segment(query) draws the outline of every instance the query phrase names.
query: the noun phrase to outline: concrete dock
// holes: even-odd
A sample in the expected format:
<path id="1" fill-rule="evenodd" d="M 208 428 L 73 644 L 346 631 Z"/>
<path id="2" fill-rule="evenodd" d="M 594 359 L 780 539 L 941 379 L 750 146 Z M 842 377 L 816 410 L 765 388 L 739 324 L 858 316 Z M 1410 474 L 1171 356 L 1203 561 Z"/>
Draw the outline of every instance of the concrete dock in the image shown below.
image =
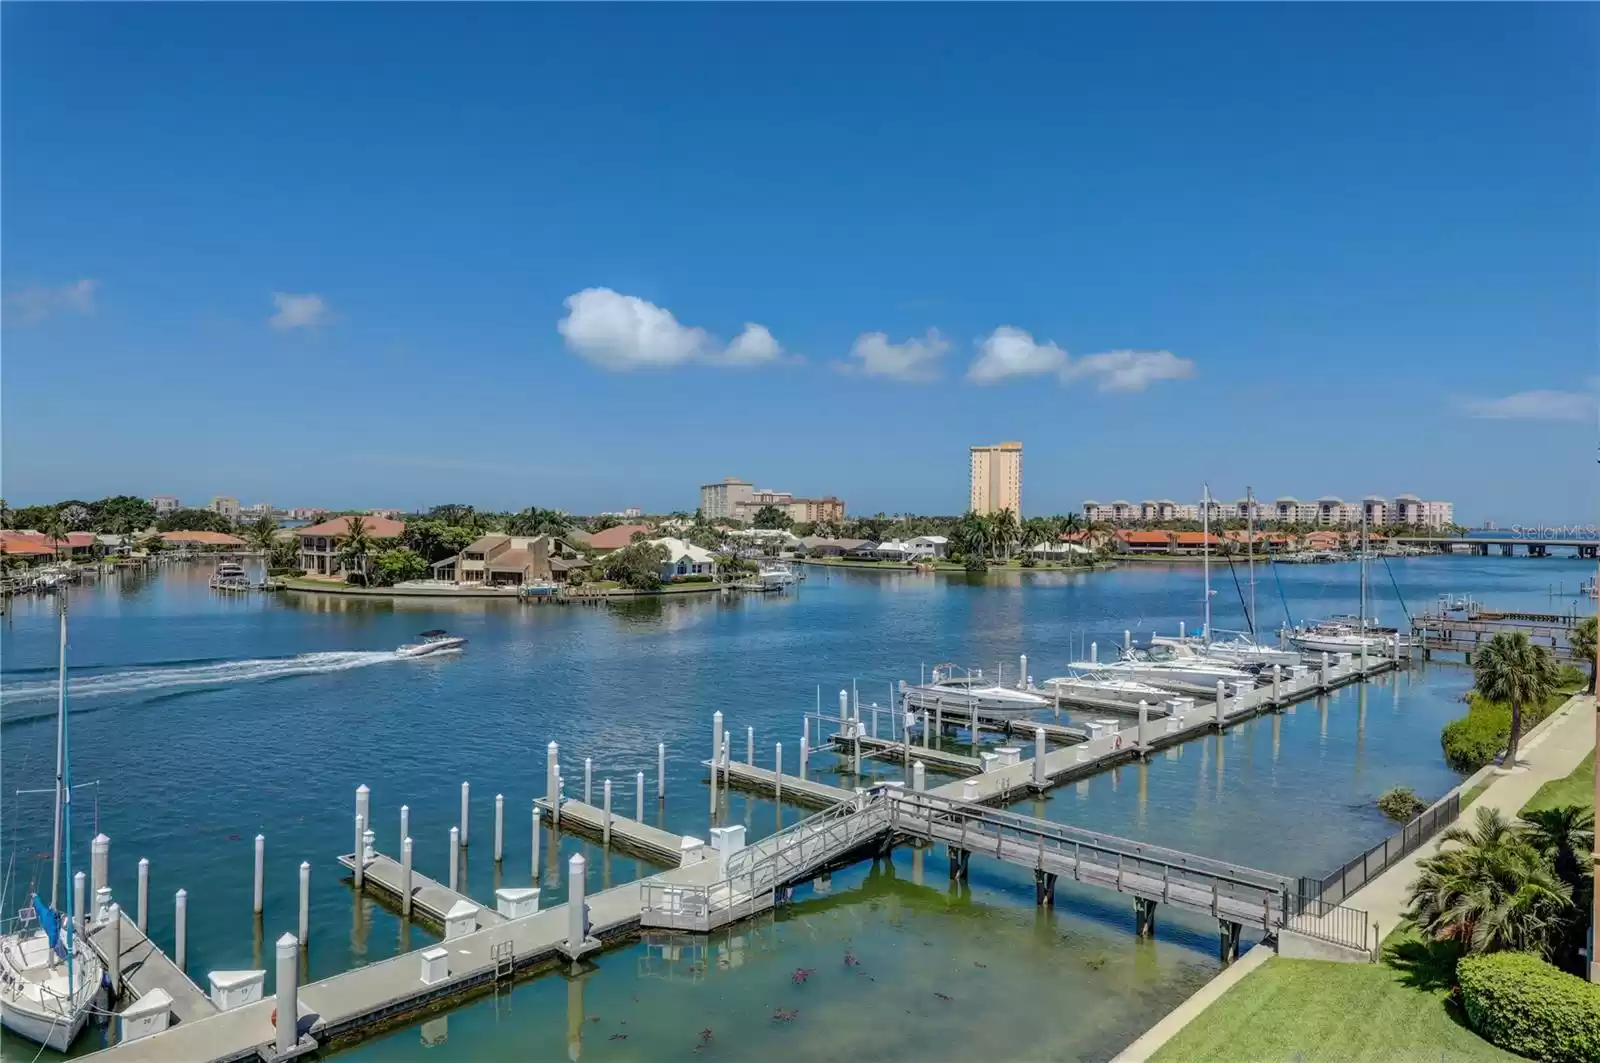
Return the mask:
<path id="1" fill-rule="evenodd" d="M 781 791 L 784 799 L 793 803 L 818 808 L 828 808 L 854 795 L 852 790 L 785 774 L 781 778 Z M 779 776 L 771 770 L 734 761 L 724 764 L 718 769 L 719 779 L 729 785 L 762 794 L 774 795 L 778 792 Z M 705 765 L 709 769 L 712 763 L 706 760 Z"/>
<path id="2" fill-rule="evenodd" d="M 505 918 L 491 907 L 486 907 L 471 898 L 419 873 L 413 868 L 411 877 L 412 911 L 442 926 L 449 911 L 457 904 L 464 901 L 479 909 L 477 916 L 480 926 L 504 922 Z M 363 871 L 365 885 L 392 899 L 398 906 L 403 898 L 402 867 L 397 860 L 375 851 Z M 337 858 L 340 865 L 353 872 L 355 866 L 353 854 L 344 854 Z"/>
<path id="3" fill-rule="evenodd" d="M 143 933 L 126 913 L 120 913 L 121 973 L 127 990 L 136 1000 L 159 988 L 170 996 L 172 1019 L 179 1025 L 196 1022 L 220 1013 L 207 994 Z M 111 959 L 108 953 L 112 936 L 110 922 L 89 927 L 86 937 L 109 969 Z"/>
<path id="4" fill-rule="evenodd" d="M 983 764 L 979 758 L 937 748 L 912 745 L 908 751 L 903 742 L 862 736 L 859 740 L 864 755 L 879 755 L 878 759 L 890 762 L 905 760 L 908 755 L 910 759 L 921 760 L 927 767 L 958 774 L 975 774 L 982 770 Z M 834 750 L 842 755 L 849 755 L 852 739 L 847 739 L 842 735 L 833 735 Z"/>
<path id="5" fill-rule="evenodd" d="M 661 866 L 676 866 L 682 853 L 685 837 L 613 812 L 610 816 L 609 844 Z M 604 809 L 565 797 L 560 804 L 560 827 L 600 839 L 606 835 L 606 814 Z M 538 798 L 534 801 L 546 823 L 552 822 L 551 807 L 548 798 Z"/>

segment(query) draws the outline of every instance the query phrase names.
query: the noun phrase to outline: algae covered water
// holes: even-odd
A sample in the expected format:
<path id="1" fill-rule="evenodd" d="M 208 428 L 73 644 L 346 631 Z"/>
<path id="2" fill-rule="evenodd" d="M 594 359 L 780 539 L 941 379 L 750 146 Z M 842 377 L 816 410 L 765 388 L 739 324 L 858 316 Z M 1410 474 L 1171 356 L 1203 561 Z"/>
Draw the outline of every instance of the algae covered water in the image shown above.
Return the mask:
<path id="1" fill-rule="evenodd" d="M 112 887 L 131 902 L 137 859 L 151 859 L 152 937 L 170 948 L 173 891 L 189 890 L 189 972 L 270 966 L 270 941 L 296 923 L 299 862 L 312 864 L 312 929 L 302 977 L 314 979 L 424 945 L 433 935 L 350 893 L 333 858 L 350 849 L 354 786 L 370 785 L 379 848 L 397 849 L 399 805 L 408 804 L 418 870 L 443 880 L 462 780 L 471 780 L 474 841 L 466 859 L 466 891 L 488 902 L 496 885 L 529 885 L 529 802 L 543 787 L 545 743 L 559 741 L 570 787 L 583 756 L 618 788 L 617 807 L 632 812 L 635 771 L 647 772 L 649 820 L 704 837 L 709 813 L 700 761 L 710 754 L 710 713 L 722 709 L 742 755 L 744 727 L 755 726 L 760 763 L 798 739 L 801 713 L 856 681 L 866 702 L 939 660 L 989 667 L 1027 652 L 1035 675 L 1055 674 L 1089 640 L 1101 645 L 1198 622 L 1202 595 L 1199 568 L 1162 566 L 1095 573 L 1003 573 L 980 579 L 815 569 L 792 595 L 635 601 L 599 609 L 492 602 L 374 601 L 307 595 L 224 597 L 207 590 L 201 567 L 74 590 L 71 600 L 73 774 L 84 787 L 74 803 L 74 867 L 85 868 L 96 828 L 112 837 Z M 1162 912 L 1154 942 L 1134 938 L 1132 905 L 1113 893 L 1062 886 L 1053 912 L 1033 908 L 1031 876 L 974 858 L 971 887 L 951 888 L 940 848 L 856 867 L 799 892 L 792 908 L 711 939 L 644 940 L 605 952 L 576 983 L 553 973 L 348 1050 L 348 1059 L 552 1059 L 748 1058 L 767 1051 L 798 1059 L 1107 1058 L 1215 973 L 1215 927 Z M 1390 832 L 1372 802 L 1386 788 L 1407 784 L 1431 799 L 1456 781 L 1439 756 L 1438 728 L 1460 712 L 1465 670 L 1435 664 L 1271 715 L 1015 806 L 1026 812 L 1290 874 L 1323 873 Z M 7 906 L 14 911 L 49 874 L 49 795 L 15 797 L 13 790 L 49 786 L 53 773 L 55 624 L 50 599 L 19 599 L 0 627 L 0 715 Z M 1575 561 L 1461 557 L 1391 560 L 1394 582 L 1413 611 L 1448 593 L 1526 609 L 1561 610 L 1590 567 Z M 1262 624 L 1356 610 L 1356 566 L 1285 566 L 1257 588 Z M 650 872 L 649 866 L 564 836 L 559 852 L 589 855 L 591 891 Z M 758 837 L 804 813 L 732 794 L 723 813 Z M 470 638 L 464 653 L 398 661 L 393 648 L 436 626 Z M 259 925 L 250 911 L 254 835 L 267 838 L 266 913 Z M 488 843 L 495 793 L 507 797 L 507 859 L 496 869 Z M 1381 619 L 1403 624 L 1402 608 L 1381 565 L 1374 581 Z M 1220 580 L 1212 603 L 1219 628 L 1247 626 Z M 656 742 L 668 743 L 667 800 L 654 801 Z M 546 882 L 546 904 L 560 903 L 563 887 Z"/>

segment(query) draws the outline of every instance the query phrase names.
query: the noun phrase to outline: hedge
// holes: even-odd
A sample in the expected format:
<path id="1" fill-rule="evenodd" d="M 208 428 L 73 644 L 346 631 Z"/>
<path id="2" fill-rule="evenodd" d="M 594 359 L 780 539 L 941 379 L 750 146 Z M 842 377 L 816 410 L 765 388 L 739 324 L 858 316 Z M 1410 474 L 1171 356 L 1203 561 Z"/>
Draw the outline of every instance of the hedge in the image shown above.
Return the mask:
<path id="1" fill-rule="evenodd" d="M 1445 725 L 1440 736 L 1444 759 L 1456 771 L 1467 775 L 1492 762 L 1507 745 L 1510 737 L 1511 711 L 1507 703 L 1487 700 L 1473 691 L 1467 693 L 1468 714 Z M 1570 695 L 1564 691 L 1555 693 L 1541 705 L 1524 705 L 1521 715 L 1522 736 L 1563 704 Z"/>
<path id="2" fill-rule="evenodd" d="M 1461 959 L 1457 969 L 1464 1009 L 1472 1029 L 1496 1046 L 1542 1063 L 1593 1063 L 1600 1058 L 1600 987 L 1560 970 L 1528 953 L 1505 952 Z"/>

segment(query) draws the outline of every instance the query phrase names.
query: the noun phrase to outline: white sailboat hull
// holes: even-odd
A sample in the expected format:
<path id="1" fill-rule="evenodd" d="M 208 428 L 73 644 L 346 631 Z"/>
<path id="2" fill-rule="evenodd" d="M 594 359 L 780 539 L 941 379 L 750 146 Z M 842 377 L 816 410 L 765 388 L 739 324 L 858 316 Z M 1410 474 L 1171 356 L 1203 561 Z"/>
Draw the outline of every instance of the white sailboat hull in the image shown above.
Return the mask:
<path id="1" fill-rule="evenodd" d="M 1360 654 L 1364 642 L 1369 656 L 1380 656 L 1388 651 L 1388 642 L 1385 638 L 1372 636 L 1318 635 L 1313 633 L 1302 635 L 1291 635 L 1289 641 L 1303 651 L 1315 653 L 1326 652 L 1331 654 L 1342 653 Z"/>
<path id="2" fill-rule="evenodd" d="M 48 1015 L 22 1007 L 0 995 L 0 1026 L 16 1035 L 57 1052 L 65 1053 L 79 1034 L 87 1021 L 89 1008 L 81 1008 L 70 1023 L 60 1016 Z"/>

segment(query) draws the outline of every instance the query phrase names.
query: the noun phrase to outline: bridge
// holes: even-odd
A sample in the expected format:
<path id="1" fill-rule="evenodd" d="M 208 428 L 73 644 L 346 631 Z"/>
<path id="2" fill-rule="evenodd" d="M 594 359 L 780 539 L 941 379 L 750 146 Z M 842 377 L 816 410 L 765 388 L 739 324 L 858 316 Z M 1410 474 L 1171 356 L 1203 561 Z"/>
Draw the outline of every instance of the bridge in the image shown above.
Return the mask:
<path id="1" fill-rule="evenodd" d="M 1542 538 L 1508 534 L 1501 536 L 1463 536 L 1441 537 L 1417 536 L 1397 536 L 1390 539 L 1392 543 L 1438 553 L 1463 553 L 1486 557 L 1496 551 L 1505 556 L 1514 556 L 1518 547 L 1524 548 L 1528 556 L 1537 557 L 1548 556 L 1552 548 L 1574 551 L 1576 557 L 1595 560 L 1600 549 L 1600 538 Z"/>

